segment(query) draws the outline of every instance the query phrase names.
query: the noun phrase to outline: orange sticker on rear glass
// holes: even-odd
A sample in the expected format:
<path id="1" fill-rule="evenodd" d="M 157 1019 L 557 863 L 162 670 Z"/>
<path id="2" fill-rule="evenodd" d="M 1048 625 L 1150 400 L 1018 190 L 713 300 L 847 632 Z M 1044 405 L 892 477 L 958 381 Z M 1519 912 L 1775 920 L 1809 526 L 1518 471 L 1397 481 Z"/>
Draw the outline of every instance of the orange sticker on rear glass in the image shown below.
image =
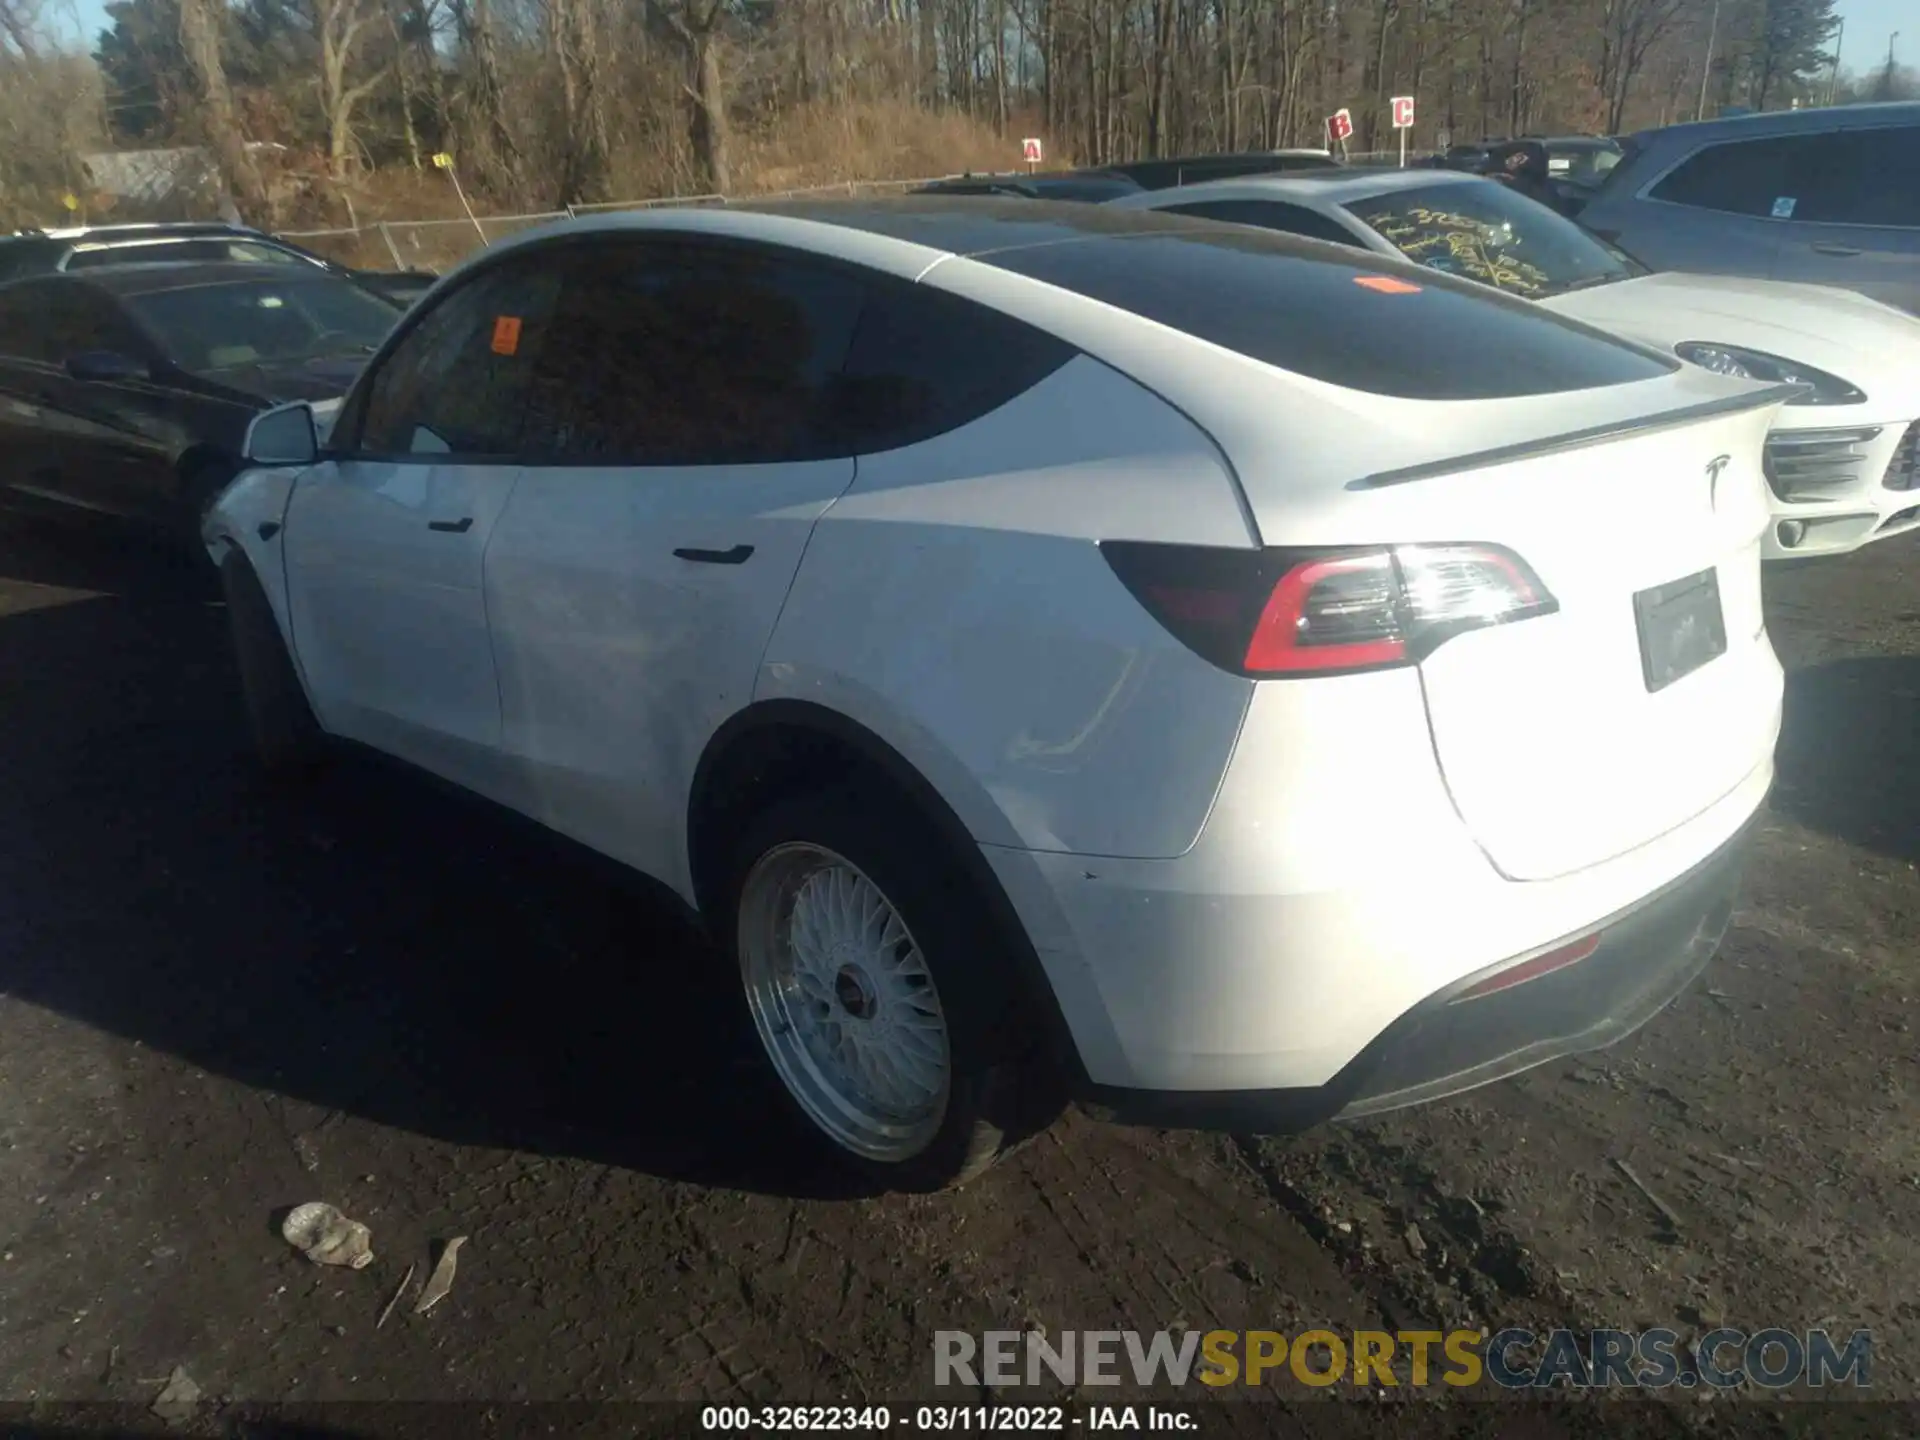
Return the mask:
<path id="1" fill-rule="evenodd" d="M 516 353 L 520 339 L 522 323 L 521 318 L 516 316 L 500 316 L 496 318 L 492 335 L 491 348 L 494 353 L 509 357 Z"/>
<path id="2" fill-rule="evenodd" d="M 1354 277 L 1354 284 L 1385 294 L 1405 294 L 1420 293 L 1422 286 L 1385 275 L 1363 275 Z"/>

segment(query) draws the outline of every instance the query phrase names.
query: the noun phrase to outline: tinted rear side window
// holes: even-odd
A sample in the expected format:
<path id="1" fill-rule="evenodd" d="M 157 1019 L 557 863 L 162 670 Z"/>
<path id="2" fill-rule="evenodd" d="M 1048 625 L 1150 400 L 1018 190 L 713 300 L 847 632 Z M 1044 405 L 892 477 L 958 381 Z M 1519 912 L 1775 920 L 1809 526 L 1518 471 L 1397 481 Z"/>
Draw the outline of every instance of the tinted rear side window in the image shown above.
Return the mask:
<path id="1" fill-rule="evenodd" d="M 1402 269 L 1303 245 L 1266 232 L 1225 228 L 1172 235 L 1151 234 L 1022 248 L 976 256 L 978 260 L 1108 304 L 1285 370 L 1365 393 L 1433 400 L 1517 397 L 1614 385 L 1654 378 L 1678 368 L 1649 353 L 1566 321 L 1532 304 L 1445 277 L 1422 274 L 1414 281 Z"/>
<path id="2" fill-rule="evenodd" d="M 1802 177 L 1816 167 L 1818 154 L 1829 137 L 1820 135 L 1795 135 L 1712 145 L 1699 151 L 1670 172 L 1649 192 L 1652 199 L 1693 207 L 1749 216 L 1774 216 L 1779 202 L 1785 202 L 1785 218 L 1792 218 Z"/>
<path id="3" fill-rule="evenodd" d="M 861 315 L 833 405 L 836 430 L 845 451 L 871 453 L 902 447 L 957 429 L 999 408 L 1055 372 L 1078 352 L 1061 340 L 961 297 L 915 285 L 876 279 Z"/>
<path id="4" fill-rule="evenodd" d="M 1793 218 L 1804 222 L 1920 228 L 1920 125 L 1835 132 L 1822 138 L 1826 141 L 1817 154 L 1818 163 L 1802 180 Z"/>
<path id="5" fill-rule="evenodd" d="M 1032 187 L 1035 197 L 1054 200 L 1099 203 L 1138 191 L 1140 187 L 1124 180 L 1087 179 L 1043 182 L 1035 182 Z"/>
<path id="6" fill-rule="evenodd" d="M 27 240 L 0 244 L 0 282 L 53 270 L 58 252 L 43 242 Z"/>

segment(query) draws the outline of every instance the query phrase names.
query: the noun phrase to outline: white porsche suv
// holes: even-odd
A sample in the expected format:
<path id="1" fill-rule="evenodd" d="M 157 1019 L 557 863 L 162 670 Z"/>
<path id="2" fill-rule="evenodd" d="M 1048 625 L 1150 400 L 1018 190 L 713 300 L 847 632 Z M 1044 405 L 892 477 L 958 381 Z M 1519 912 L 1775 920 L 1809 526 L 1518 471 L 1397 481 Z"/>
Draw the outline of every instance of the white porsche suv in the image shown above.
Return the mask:
<path id="1" fill-rule="evenodd" d="M 408 315 L 349 396 L 322 449 L 304 406 L 257 420 L 245 472 L 207 517 L 262 757 L 299 772 L 334 738 L 378 747 L 661 879 L 697 911 L 738 977 L 770 1067 L 824 1147 L 903 1189 L 956 1184 L 1069 1095 L 1119 1119 L 1274 1130 L 1440 1097 L 1626 1034 L 1661 1008 L 1711 956 L 1731 915 L 1749 824 L 1770 786 L 1783 680 L 1761 617 L 1762 442 L 1786 391 L 1709 373 L 1522 302 L 1393 260 L 1204 221 L 1029 201 L 917 199 L 646 214 L 567 224 L 485 251 Z"/>

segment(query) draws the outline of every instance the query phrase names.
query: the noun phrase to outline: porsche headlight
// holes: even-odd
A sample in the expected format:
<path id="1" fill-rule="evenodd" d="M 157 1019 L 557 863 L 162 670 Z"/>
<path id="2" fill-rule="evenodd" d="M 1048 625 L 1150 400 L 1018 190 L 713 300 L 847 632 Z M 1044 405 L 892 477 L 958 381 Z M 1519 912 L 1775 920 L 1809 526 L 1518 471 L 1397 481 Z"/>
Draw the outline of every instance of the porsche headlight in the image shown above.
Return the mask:
<path id="1" fill-rule="evenodd" d="M 1674 347 L 1680 358 L 1719 374 L 1758 381 L 1800 385 L 1803 393 L 1786 403 L 1790 405 L 1843 405 L 1861 403 L 1867 398 L 1859 389 L 1840 377 L 1780 356 L 1736 346 L 1711 342 L 1681 342 Z"/>

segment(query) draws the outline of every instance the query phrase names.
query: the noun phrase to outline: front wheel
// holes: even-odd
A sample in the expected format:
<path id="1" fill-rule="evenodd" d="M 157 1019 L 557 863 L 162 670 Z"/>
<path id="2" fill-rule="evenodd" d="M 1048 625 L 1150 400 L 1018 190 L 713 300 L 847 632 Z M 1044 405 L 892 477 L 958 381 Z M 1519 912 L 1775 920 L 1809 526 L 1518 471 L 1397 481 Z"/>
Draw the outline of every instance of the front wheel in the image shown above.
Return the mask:
<path id="1" fill-rule="evenodd" d="M 1035 1029 L 1021 1012 L 1018 987 L 966 881 L 917 819 L 888 797 L 846 788 L 778 803 L 748 826 L 738 856 L 730 937 L 749 1012 L 772 1069 L 815 1137 L 886 1188 L 926 1191 L 953 1187 L 987 1169 L 1034 1118 L 1037 1076 L 1027 1040 Z"/>
<path id="2" fill-rule="evenodd" d="M 296 780 L 312 771 L 324 756 L 324 734 L 312 711 L 267 596 L 254 569 L 242 553 L 234 549 L 226 555 L 218 567 L 248 716 L 258 757 L 271 779 Z"/>

